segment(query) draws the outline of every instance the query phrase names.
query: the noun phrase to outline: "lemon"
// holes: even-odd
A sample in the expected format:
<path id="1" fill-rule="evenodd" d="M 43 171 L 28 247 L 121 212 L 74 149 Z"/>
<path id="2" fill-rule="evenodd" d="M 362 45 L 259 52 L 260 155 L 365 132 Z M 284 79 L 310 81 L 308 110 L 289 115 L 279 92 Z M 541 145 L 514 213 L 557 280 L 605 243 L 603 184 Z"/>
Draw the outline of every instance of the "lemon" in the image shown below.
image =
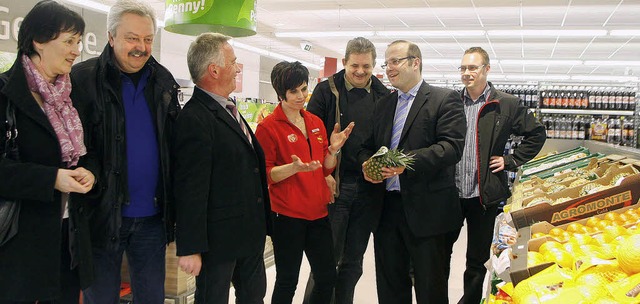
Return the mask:
<path id="1" fill-rule="evenodd" d="M 586 234 L 583 234 L 577 233 L 572 236 L 567 240 L 571 243 L 574 243 L 580 245 L 584 245 L 588 244 L 597 243 L 597 241 L 593 239 L 590 235 Z"/>
<path id="2" fill-rule="evenodd" d="M 525 280 L 516 285 L 512 294 L 512 298 L 515 304 L 520 304 L 539 303 L 539 300 L 532 285 L 528 280 Z"/>
<path id="3" fill-rule="evenodd" d="M 600 286 L 607 286 L 605 285 L 611 282 L 606 278 L 606 277 L 599 273 L 593 272 L 588 272 L 578 277 L 575 281 L 577 285 L 582 285 L 591 287 Z"/>
<path id="4" fill-rule="evenodd" d="M 601 220 L 597 217 L 591 217 L 586 221 L 585 225 L 588 227 L 596 227 L 599 221 Z"/>
<path id="5" fill-rule="evenodd" d="M 573 222 L 566 227 L 566 231 L 568 232 L 577 233 L 575 232 L 580 232 L 583 225 L 579 223 L 575 222 Z"/>
<path id="6" fill-rule="evenodd" d="M 541 232 L 537 232 L 537 233 L 532 234 L 531 238 L 533 239 L 538 238 L 540 238 L 546 236 L 546 234 Z"/>
<path id="7" fill-rule="evenodd" d="M 541 264 L 545 263 L 545 259 L 543 255 L 541 253 L 533 251 L 531 251 L 527 253 L 527 267 L 532 267 Z"/>
<path id="8" fill-rule="evenodd" d="M 619 236 L 624 235 L 628 235 L 628 232 L 626 228 L 622 226 L 611 225 L 604 228 L 603 232 L 605 241 L 608 243 L 612 241 Z"/>
<path id="9" fill-rule="evenodd" d="M 605 214 L 603 218 L 605 219 L 613 222 L 619 220 L 620 218 L 620 214 L 616 212 L 609 212 Z"/>
<path id="10" fill-rule="evenodd" d="M 577 287 L 585 302 L 590 303 L 600 298 L 604 297 L 609 296 L 609 293 L 604 282 L 607 282 L 606 281 L 592 282 L 599 285 L 589 285 L 591 286 L 583 285 Z"/>
<path id="11" fill-rule="evenodd" d="M 538 250 L 538 252 L 539 252 L 544 255 L 546 252 L 554 250 L 564 250 L 564 248 L 562 244 L 556 241 L 548 241 L 542 244 L 541 244 Z"/>
<path id="12" fill-rule="evenodd" d="M 561 234 L 565 231 L 559 228 L 555 227 L 550 230 L 548 234 L 551 236 L 558 236 L 563 235 Z"/>
<path id="13" fill-rule="evenodd" d="M 553 262 L 560 266 L 564 268 L 572 269 L 573 267 L 574 259 L 572 255 L 566 251 L 561 249 L 557 249 L 559 250 L 554 250 L 548 251 L 543 254 L 545 261 L 549 262 Z"/>
<path id="14" fill-rule="evenodd" d="M 640 235 L 633 235 L 622 241 L 621 240 L 618 249 L 617 255 L 617 259 L 621 268 L 626 272 L 631 275 L 640 272 Z"/>

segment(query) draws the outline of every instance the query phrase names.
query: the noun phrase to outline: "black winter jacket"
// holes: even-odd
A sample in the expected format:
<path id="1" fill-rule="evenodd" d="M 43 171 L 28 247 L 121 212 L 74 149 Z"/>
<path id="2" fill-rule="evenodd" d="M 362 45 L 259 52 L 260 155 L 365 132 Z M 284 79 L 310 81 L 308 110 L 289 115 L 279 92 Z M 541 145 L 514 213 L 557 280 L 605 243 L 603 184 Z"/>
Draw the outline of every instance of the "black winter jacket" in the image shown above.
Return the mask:
<path id="1" fill-rule="evenodd" d="M 332 92 L 328 80 L 319 83 L 314 90 L 307 107 L 308 111 L 321 118 L 329 136 L 332 132 L 336 121 L 335 117 L 336 107 L 336 97 Z M 331 76 L 334 80 L 336 88 L 339 94 L 340 102 L 340 125 L 342 129 L 354 120 L 346 115 L 348 106 L 347 97 L 348 92 L 345 86 L 345 69 Z M 371 92 L 374 102 L 383 97 L 390 94 L 390 90 L 376 77 L 372 75 L 371 80 Z M 370 121 L 365 123 L 356 121 L 356 128 L 371 128 L 372 122 Z M 340 174 L 341 177 L 346 170 L 356 170 L 360 172 L 360 167 L 356 168 L 347 168 L 341 165 L 339 173 L 334 171 L 333 174 Z M 373 113 L 374 108 L 369 109 Z M 349 140 L 355 140 L 353 137 Z M 343 154 L 341 157 L 345 157 Z"/>
<path id="2" fill-rule="evenodd" d="M 546 138 L 545 128 L 526 107 L 520 106 L 518 98 L 514 96 L 495 89 L 489 81 L 490 91 L 486 104 L 480 110 L 478 115 L 476 140 L 478 154 L 476 158 L 478 162 L 478 178 L 481 203 L 485 206 L 495 205 L 509 198 L 511 194 L 508 186 L 506 170 L 515 171 L 520 166 L 535 157 L 544 145 Z M 504 156 L 505 170 L 492 174 L 489 164 L 490 157 L 496 155 L 503 155 L 505 146 L 511 134 L 524 137 L 521 143 L 516 149 L 513 154 Z"/>
<path id="3" fill-rule="evenodd" d="M 73 85 L 72 100 L 81 117 L 85 131 L 85 142 L 89 153 L 81 160 L 81 164 L 93 172 L 97 180 L 94 190 L 86 196 L 93 207 L 89 214 L 90 219 L 92 243 L 94 247 L 105 248 L 115 248 L 119 241 L 119 230 L 122 222 L 121 210 L 122 204 L 129 204 L 129 195 L 128 190 L 124 109 L 121 90 L 121 73 L 114 60 L 113 50 L 108 44 L 100 56 L 75 65 L 71 73 Z M 179 86 L 169 71 L 152 57 L 147 62 L 145 67 L 152 70 L 144 93 L 153 116 L 156 129 L 160 160 L 160 169 L 159 184 L 157 188 L 156 201 L 162 209 L 168 243 L 174 240 L 174 210 L 172 199 L 170 173 L 169 144 L 174 123 L 180 108 L 177 95 Z"/>

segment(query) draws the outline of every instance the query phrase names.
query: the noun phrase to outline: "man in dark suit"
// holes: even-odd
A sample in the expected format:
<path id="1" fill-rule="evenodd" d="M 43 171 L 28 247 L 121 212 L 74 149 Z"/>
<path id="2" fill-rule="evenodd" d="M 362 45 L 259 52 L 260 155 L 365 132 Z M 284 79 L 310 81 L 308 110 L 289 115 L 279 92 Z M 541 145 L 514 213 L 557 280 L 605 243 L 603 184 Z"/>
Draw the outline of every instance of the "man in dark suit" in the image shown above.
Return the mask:
<path id="1" fill-rule="evenodd" d="M 448 303 L 448 288 L 447 284 L 449 257 L 455 237 L 462 225 L 462 218 L 455 181 L 455 164 L 461 159 L 466 129 L 465 115 L 456 91 L 430 86 L 422 80 L 422 56 L 418 46 L 408 41 L 399 40 L 391 43 L 385 53 L 385 62 L 383 66 L 392 85 L 399 90 L 377 101 L 373 116 L 373 132 L 359 153 L 359 161 L 364 162 L 382 146 L 401 149 L 416 156 L 413 171 L 400 167 L 383 168 L 383 180 L 374 180 L 365 174 L 365 179 L 377 185 L 373 197 L 380 198 L 380 221 L 374 233 L 374 243 L 376 263 L 376 275 L 379 303 L 412 304 L 412 284 L 409 273 L 411 260 L 414 268 L 416 296 L 418 303 Z"/>
<path id="2" fill-rule="evenodd" d="M 235 284 L 237 303 L 262 303 L 266 290 L 266 280 L 263 253 L 270 207 L 263 151 L 246 122 L 242 119 L 229 95 L 235 88 L 235 78 L 239 70 L 233 48 L 228 42 L 231 37 L 215 33 L 204 33 L 197 37 L 188 50 L 187 61 L 192 80 L 196 85 L 192 96 L 177 119 L 174 139 L 172 143 L 176 212 L 176 237 L 178 264 L 183 271 L 196 276 L 196 303 L 228 304 L 230 283 Z"/>

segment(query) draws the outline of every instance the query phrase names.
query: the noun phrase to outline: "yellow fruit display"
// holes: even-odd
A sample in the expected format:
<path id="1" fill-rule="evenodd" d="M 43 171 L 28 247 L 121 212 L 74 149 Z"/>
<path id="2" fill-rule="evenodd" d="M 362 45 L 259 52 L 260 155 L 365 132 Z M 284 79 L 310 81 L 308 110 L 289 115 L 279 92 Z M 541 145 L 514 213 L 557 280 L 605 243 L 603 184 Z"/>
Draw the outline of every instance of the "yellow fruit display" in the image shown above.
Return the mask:
<path id="1" fill-rule="evenodd" d="M 562 244 L 556 241 L 548 241 L 539 246 L 538 252 L 539 252 L 544 255 L 546 252 L 556 250 L 564 250 L 564 248 Z"/>
<path id="2" fill-rule="evenodd" d="M 573 243 L 580 245 L 594 244 L 598 242 L 592 238 L 589 234 L 575 233 L 575 234 L 568 238 L 568 242 Z"/>
<path id="3" fill-rule="evenodd" d="M 575 222 L 573 222 L 566 227 L 566 231 L 569 232 L 574 233 L 581 232 L 582 230 L 583 225 L 579 223 Z"/>
<path id="4" fill-rule="evenodd" d="M 620 220 L 620 214 L 616 212 L 609 212 L 605 214 L 603 218 L 612 222 L 614 222 Z"/>
<path id="5" fill-rule="evenodd" d="M 611 242 L 619 236 L 623 235 L 627 235 L 629 234 L 626 228 L 622 226 L 611 225 L 604 228 L 603 231 L 604 238 L 607 243 Z"/>
<path id="6" fill-rule="evenodd" d="M 600 220 L 599 218 L 594 216 L 595 217 L 591 217 L 586 221 L 585 225 L 588 227 L 597 227 L 598 222 L 600 222 Z"/>
<path id="7" fill-rule="evenodd" d="M 618 303 L 623 304 L 640 303 L 640 291 L 637 286 L 640 285 L 640 274 L 636 274 L 615 282 L 610 283 L 607 287 L 611 295 L 616 301 Z"/>
<path id="8" fill-rule="evenodd" d="M 536 232 L 538 233 L 533 233 L 531 237 L 532 239 L 539 238 L 546 236 L 547 234 L 540 232 Z"/>
<path id="9" fill-rule="evenodd" d="M 557 236 L 561 236 L 564 232 L 564 230 L 556 227 L 550 230 L 548 234 L 553 237 Z"/>
<path id="10" fill-rule="evenodd" d="M 598 282 L 598 285 L 590 285 L 592 286 L 582 285 L 578 286 L 577 288 L 585 303 L 591 303 L 596 300 L 605 297 L 609 297 L 609 292 L 604 281 L 602 282 Z"/>
<path id="11" fill-rule="evenodd" d="M 633 235 L 620 242 L 618 249 L 617 255 L 617 259 L 620 266 L 624 271 L 631 275 L 635 274 L 640 272 L 640 235 Z"/>
<path id="12" fill-rule="evenodd" d="M 546 262 L 544 257 L 541 253 L 533 251 L 529 251 L 531 252 L 527 252 L 527 267 L 532 267 Z"/>
<path id="13" fill-rule="evenodd" d="M 553 262 L 560 266 L 564 268 L 571 269 L 573 268 L 574 258 L 571 254 L 564 250 L 550 250 L 552 251 L 548 251 L 543 254 L 545 261 L 549 262 Z"/>

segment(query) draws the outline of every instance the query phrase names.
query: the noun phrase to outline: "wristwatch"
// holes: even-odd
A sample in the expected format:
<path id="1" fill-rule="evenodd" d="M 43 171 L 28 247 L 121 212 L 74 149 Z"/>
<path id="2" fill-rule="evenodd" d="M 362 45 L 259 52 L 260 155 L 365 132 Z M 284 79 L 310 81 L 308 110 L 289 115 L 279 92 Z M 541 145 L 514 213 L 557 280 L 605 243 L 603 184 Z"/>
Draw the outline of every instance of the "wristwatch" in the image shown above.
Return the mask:
<path id="1" fill-rule="evenodd" d="M 341 149 L 339 149 L 336 151 L 332 153 L 329 148 L 329 152 L 331 156 L 337 156 L 341 151 Z"/>

